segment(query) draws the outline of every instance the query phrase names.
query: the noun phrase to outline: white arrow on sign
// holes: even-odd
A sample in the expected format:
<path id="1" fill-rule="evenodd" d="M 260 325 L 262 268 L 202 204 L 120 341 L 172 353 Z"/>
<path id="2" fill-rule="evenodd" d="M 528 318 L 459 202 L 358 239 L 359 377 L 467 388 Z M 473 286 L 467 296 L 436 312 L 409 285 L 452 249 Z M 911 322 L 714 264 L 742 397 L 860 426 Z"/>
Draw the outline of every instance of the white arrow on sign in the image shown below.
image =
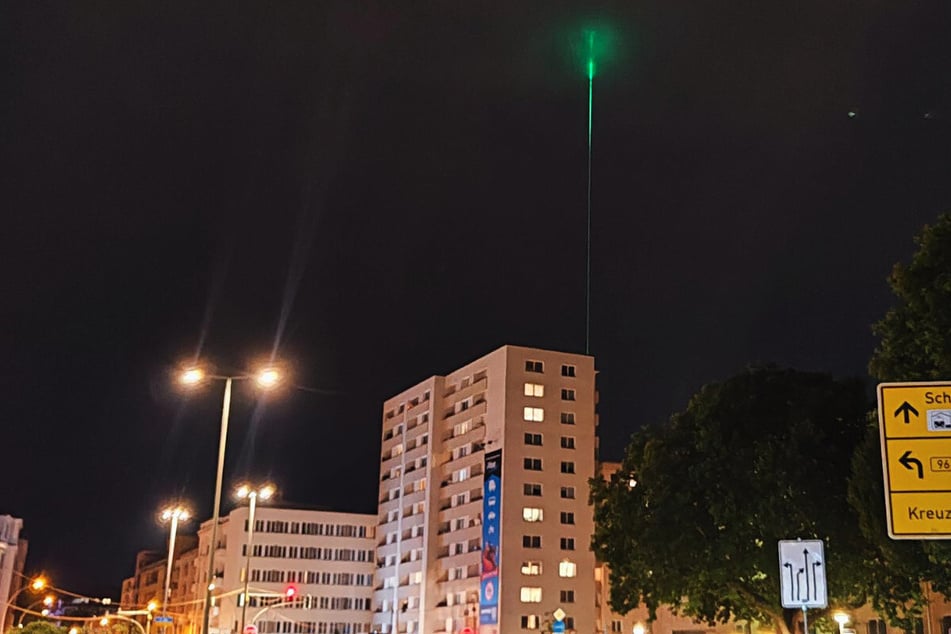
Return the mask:
<path id="1" fill-rule="evenodd" d="M 779 554 L 782 607 L 787 608 L 827 608 L 827 594 L 823 542 L 819 540 L 782 540 L 778 542 Z"/>

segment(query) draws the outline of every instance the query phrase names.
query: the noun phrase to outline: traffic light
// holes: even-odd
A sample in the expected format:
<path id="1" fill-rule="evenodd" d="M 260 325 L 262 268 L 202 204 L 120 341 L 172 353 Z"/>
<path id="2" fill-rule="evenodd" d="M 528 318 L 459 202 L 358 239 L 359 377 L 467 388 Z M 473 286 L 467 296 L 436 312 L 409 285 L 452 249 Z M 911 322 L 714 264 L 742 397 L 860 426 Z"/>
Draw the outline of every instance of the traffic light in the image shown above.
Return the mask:
<path id="1" fill-rule="evenodd" d="M 284 592 L 285 600 L 290 600 L 295 598 L 297 593 L 297 588 L 292 585 L 288 585 Z"/>

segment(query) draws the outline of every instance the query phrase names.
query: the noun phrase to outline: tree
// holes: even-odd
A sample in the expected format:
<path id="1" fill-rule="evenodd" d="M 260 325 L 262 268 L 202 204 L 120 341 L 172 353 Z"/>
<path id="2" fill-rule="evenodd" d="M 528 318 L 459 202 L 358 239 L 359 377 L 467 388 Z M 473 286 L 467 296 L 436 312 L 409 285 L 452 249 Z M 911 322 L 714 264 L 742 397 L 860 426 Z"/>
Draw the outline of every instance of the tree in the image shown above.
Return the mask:
<path id="1" fill-rule="evenodd" d="M 773 625 L 777 632 L 789 631 L 792 614 L 782 611 L 779 592 L 777 540 L 792 538 L 820 538 L 825 541 L 830 595 L 838 604 L 855 605 L 862 602 L 861 589 L 852 582 L 862 560 L 856 542 L 857 527 L 846 498 L 852 452 L 864 435 L 868 404 L 861 381 L 837 381 L 827 375 L 766 368 L 748 370 L 724 382 L 706 386 L 663 426 L 641 430 L 633 436 L 620 470 L 608 480 L 592 479 L 592 499 L 595 511 L 594 551 L 611 567 L 611 605 L 617 612 L 626 613 L 644 601 L 653 619 L 660 605 L 710 624 L 748 618 Z"/>
<path id="2" fill-rule="evenodd" d="M 889 283 L 897 301 L 881 321 L 873 326 L 873 331 L 880 339 L 870 363 L 870 374 L 884 381 L 935 380 L 951 379 L 951 214 L 942 214 L 934 225 L 925 227 L 916 240 L 918 248 L 909 265 L 896 264 L 889 278 Z"/>
<path id="3" fill-rule="evenodd" d="M 8 634 L 16 633 L 17 634 L 67 634 L 67 628 L 58 626 L 48 621 L 42 620 L 37 620 L 28 623 L 21 628 L 12 628 L 8 630 Z"/>
<path id="4" fill-rule="evenodd" d="M 888 280 L 897 302 L 872 329 L 880 339 L 869 365 L 870 374 L 883 381 L 902 381 L 951 379 L 951 215 L 943 214 L 932 227 L 926 226 L 916 240 L 918 248 L 909 265 L 896 264 Z M 866 437 L 854 455 L 849 489 L 849 500 L 856 512 L 860 528 L 869 548 L 862 562 L 866 584 L 865 590 L 873 607 L 893 624 L 910 632 L 913 628 L 912 621 L 921 614 L 927 600 L 923 589 L 925 581 L 944 596 L 951 596 L 951 547 L 942 542 L 917 540 L 891 540 L 887 535 L 878 423 L 871 422 Z"/>

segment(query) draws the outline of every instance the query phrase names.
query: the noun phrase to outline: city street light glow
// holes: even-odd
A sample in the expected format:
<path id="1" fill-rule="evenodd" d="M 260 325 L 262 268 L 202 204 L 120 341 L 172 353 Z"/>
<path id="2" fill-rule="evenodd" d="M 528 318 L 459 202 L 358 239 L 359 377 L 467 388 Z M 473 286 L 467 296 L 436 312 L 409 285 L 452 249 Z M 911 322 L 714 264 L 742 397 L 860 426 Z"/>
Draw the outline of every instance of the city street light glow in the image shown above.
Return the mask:
<path id="1" fill-rule="evenodd" d="M 837 611 L 834 615 L 834 620 L 841 626 L 843 626 L 849 622 L 850 618 L 848 614 L 842 611 Z"/>
<path id="2" fill-rule="evenodd" d="M 255 381 L 259 387 L 265 389 L 270 389 L 278 385 L 281 379 L 281 374 L 276 368 L 265 368 L 255 376 Z"/>
<path id="3" fill-rule="evenodd" d="M 168 521 L 174 518 L 182 522 L 186 521 L 190 518 L 190 514 L 188 510 L 180 506 L 170 507 L 164 509 L 160 517 L 162 521 Z"/>
<path id="4" fill-rule="evenodd" d="M 198 367 L 192 367 L 183 371 L 180 377 L 180 380 L 182 384 L 190 386 L 196 385 L 202 381 L 205 377 L 204 371 Z"/>
<path id="5" fill-rule="evenodd" d="M 108 625 L 110 623 L 109 622 L 108 618 L 104 617 L 100 619 L 99 624 L 104 627 Z"/>
<path id="6" fill-rule="evenodd" d="M 262 500 L 267 500 L 271 498 L 275 494 L 276 490 L 273 485 L 268 484 L 261 488 L 258 494 Z"/>
<path id="7" fill-rule="evenodd" d="M 149 601 L 146 607 L 147 611 L 152 612 L 157 609 L 158 605 L 156 601 L 152 600 L 153 601 Z"/>
<path id="8" fill-rule="evenodd" d="M 33 590 L 37 591 L 41 590 L 45 588 L 47 584 L 47 580 L 42 577 L 38 577 L 32 582 L 31 587 Z"/>
<path id="9" fill-rule="evenodd" d="M 43 602 L 45 606 L 49 607 L 53 605 L 55 598 L 53 595 L 49 595 L 44 598 Z"/>

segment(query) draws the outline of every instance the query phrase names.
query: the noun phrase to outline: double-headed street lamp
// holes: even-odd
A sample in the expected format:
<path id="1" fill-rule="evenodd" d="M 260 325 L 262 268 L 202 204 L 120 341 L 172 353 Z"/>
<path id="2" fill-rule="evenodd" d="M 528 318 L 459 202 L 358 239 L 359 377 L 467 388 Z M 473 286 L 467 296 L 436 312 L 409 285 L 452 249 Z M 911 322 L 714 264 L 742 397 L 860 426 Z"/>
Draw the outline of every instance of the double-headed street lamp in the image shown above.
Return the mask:
<path id="1" fill-rule="evenodd" d="M 237 380 L 253 380 L 257 387 L 263 390 L 269 390 L 279 386 L 282 380 L 282 375 L 279 369 L 273 366 L 263 368 L 256 374 L 228 376 L 210 375 L 200 366 L 192 366 L 183 370 L 180 376 L 180 382 L 186 386 L 194 387 L 210 380 L 223 380 L 225 384 L 223 397 L 213 513 L 209 549 L 207 575 L 201 634 L 209 634 L 210 611 L 212 596 L 217 535 L 219 521 L 224 463 L 231 401 L 232 383 Z"/>
<path id="2" fill-rule="evenodd" d="M 170 532 L 167 564 L 162 605 L 163 615 L 167 615 L 170 598 L 170 585 L 176 537 L 179 522 L 185 522 L 190 518 L 190 514 L 188 510 L 181 506 L 175 506 L 164 509 L 159 518 L 164 522 L 170 522 Z"/>
<path id="3" fill-rule="evenodd" d="M 267 484 L 260 487 L 244 484 L 238 488 L 235 495 L 240 500 L 248 499 L 249 507 L 249 517 L 248 521 L 243 586 L 241 620 L 241 627 L 239 631 L 244 634 L 246 623 L 247 610 L 249 598 L 250 564 L 252 555 L 256 504 L 257 500 L 266 501 L 276 493 L 274 485 Z"/>
<path id="4" fill-rule="evenodd" d="M 40 614 L 43 616 L 47 616 L 56 599 L 53 595 L 48 595 L 45 597 L 30 604 L 22 611 L 17 623 L 17 628 L 22 628 L 25 617 L 34 607 L 38 607 L 42 603 L 44 607 Z"/>
<path id="5" fill-rule="evenodd" d="M 18 597 L 23 593 L 29 590 L 35 593 L 40 592 L 46 588 L 49 582 L 42 576 L 37 576 L 29 584 L 20 588 L 9 597 L 5 603 L 0 603 L 1 608 L 0 611 L 0 631 L 5 631 L 6 627 L 4 621 L 9 609 L 15 606 Z M 11 614 L 11 625 L 12 623 L 12 611 Z"/>

